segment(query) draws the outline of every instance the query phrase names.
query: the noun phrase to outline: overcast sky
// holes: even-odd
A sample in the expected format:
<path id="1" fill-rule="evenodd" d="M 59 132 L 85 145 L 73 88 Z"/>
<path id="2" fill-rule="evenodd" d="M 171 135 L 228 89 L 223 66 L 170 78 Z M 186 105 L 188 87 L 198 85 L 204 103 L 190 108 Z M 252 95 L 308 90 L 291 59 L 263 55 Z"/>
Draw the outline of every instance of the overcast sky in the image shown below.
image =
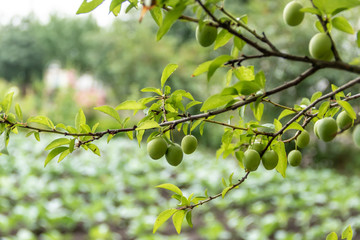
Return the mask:
<path id="1" fill-rule="evenodd" d="M 1 0 L 2 3 L 0 9 L 0 23 L 5 24 L 15 17 L 21 16 L 26 16 L 31 13 L 33 13 L 42 21 L 46 22 L 50 13 L 56 13 L 61 16 L 75 16 L 75 14 L 82 2 L 82 0 Z M 106 1 L 91 13 L 98 21 L 99 25 L 105 25 L 111 22 L 115 18 L 112 14 L 108 14 L 110 1 Z M 78 17 L 82 17 L 86 15 L 83 14 L 83 16 L 79 15 Z"/>

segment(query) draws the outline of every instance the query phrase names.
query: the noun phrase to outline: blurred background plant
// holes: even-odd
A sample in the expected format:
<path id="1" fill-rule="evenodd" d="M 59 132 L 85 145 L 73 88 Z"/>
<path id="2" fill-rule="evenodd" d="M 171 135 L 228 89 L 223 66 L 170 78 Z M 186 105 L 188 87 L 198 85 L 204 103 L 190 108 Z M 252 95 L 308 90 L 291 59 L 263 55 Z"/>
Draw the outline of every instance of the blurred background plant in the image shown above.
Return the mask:
<path id="1" fill-rule="evenodd" d="M 53 14 L 47 22 L 40 22 L 34 14 L 20 19 L 0 26 L 0 92 L 2 96 L 8 91 L 14 91 L 26 117 L 37 114 L 47 115 L 55 122 L 69 124 L 80 107 L 85 110 L 89 123 L 101 122 L 103 129 L 118 127 L 115 122 L 92 110 L 93 107 L 106 104 L 114 106 L 127 99 L 139 99 L 141 88 L 151 86 L 158 87 L 162 69 L 170 62 L 178 63 L 180 67 L 170 82 L 172 89 L 180 87 L 192 93 L 196 100 L 203 101 L 225 81 L 224 72 L 217 71 L 214 78 L 208 83 L 205 76 L 191 78 L 191 73 L 198 64 L 214 57 L 209 50 L 199 47 L 194 40 L 195 24 L 175 24 L 168 35 L 159 43 L 155 39 L 156 24 L 146 16 L 140 25 L 137 16 L 127 19 L 117 19 L 107 26 L 99 26 L 95 18 L 66 18 Z M 213 193 L 220 191 L 220 171 L 224 178 L 230 174 L 236 163 L 233 158 L 214 160 L 215 150 L 220 146 L 223 128 L 205 126 L 204 137 L 199 137 L 202 152 L 187 159 L 181 167 L 174 169 L 148 159 L 143 151 L 129 141 L 120 139 L 102 147 L 102 158 L 95 159 L 86 154 L 79 154 L 59 165 L 52 163 L 46 169 L 42 169 L 43 145 L 21 137 L 9 146 L 11 157 L 0 157 L 0 236 L 9 239 L 178 239 L 170 225 L 156 235 L 151 234 L 152 224 L 165 203 L 164 193 L 153 188 L 158 184 L 168 182 L 170 178 L 178 185 L 195 192 L 207 188 Z M 265 239 L 322 239 L 328 231 L 339 231 L 349 223 L 355 230 L 360 231 L 358 215 L 360 203 L 356 183 L 360 167 L 360 151 L 351 145 L 351 133 L 345 133 L 338 137 L 331 146 L 313 139 L 311 146 L 303 150 L 304 159 L 303 168 L 289 171 L 289 176 L 285 180 L 275 173 L 256 172 L 244 185 L 229 196 L 230 200 L 217 200 L 212 207 L 196 210 L 206 216 L 202 222 L 195 222 L 195 229 L 185 229 L 181 239 Z M 300 55 L 307 54 L 307 43 L 316 30 L 309 30 L 310 19 L 295 30 L 284 27 L 281 14 L 285 1 L 227 1 L 227 6 L 234 12 L 248 14 L 250 25 L 264 27 L 268 37 L 281 48 Z M 340 73 L 320 71 L 315 77 L 322 77 L 321 84 L 313 86 L 310 78 L 299 86 L 276 96 L 275 102 L 284 103 L 288 98 L 297 99 L 300 104 L 305 93 L 309 98 L 314 92 L 329 89 L 331 83 L 337 84 L 344 81 Z M 268 79 L 269 88 L 292 78 L 304 70 L 304 66 L 294 64 L 288 65 L 280 60 L 266 59 L 252 64 L 263 69 Z M 335 35 L 347 60 L 352 59 L 358 55 L 358 51 L 350 50 L 343 35 Z M 232 50 L 225 46 L 212 54 L 228 54 Z M 265 120 L 271 119 L 280 112 L 264 112 Z M 353 25 L 357 24 L 357 16 L 351 16 Z M 268 19 L 273 19 L 271 26 L 267 24 Z M 244 54 L 252 53 L 245 47 Z M 359 106 L 359 100 L 353 104 Z"/>

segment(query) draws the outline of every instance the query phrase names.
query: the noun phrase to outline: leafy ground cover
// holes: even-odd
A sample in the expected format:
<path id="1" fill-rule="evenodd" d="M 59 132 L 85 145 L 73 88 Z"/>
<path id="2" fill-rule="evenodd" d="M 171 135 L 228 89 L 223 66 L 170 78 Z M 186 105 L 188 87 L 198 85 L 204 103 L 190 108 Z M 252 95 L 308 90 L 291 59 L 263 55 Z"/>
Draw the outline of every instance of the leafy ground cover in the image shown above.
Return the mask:
<path id="1" fill-rule="evenodd" d="M 32 139 L 14 136 L 9 146 L 10 157 L 0 156 L 0 239 L 42 240 L 73 239 L 216 239 L 245 239 L 262 240 L 271 239 L 284 240 L 325 239 L 327 234 L 332 231 L 339 233 L 349 224 L 355 230 L 354 239 L 358 239 L 357 234 L 360 229 L 360 195 L 359 176 L 347 177 L 326 169 L 318 170 L 296 168 L 288 170 L 286 180 L 274 171 L 260 170 L 251 174 L 245 183 L 222 199 L 217 199 L 192 211 L 194 228 L 185 227 L 179 237 L 171 224 L 166 224 L 160 228 L 156 234 L 152 234 L 153 223 L 160 212 L 175 205 L 176 201 L 171 199 L 168 191 L 154 187 L 163 183 L 172 183 L 178 186 L 187 194 L 203 195 L 206 188 L 210 196 L 222 191 L 221 181 L 222 177 L 227 178 L 235 169 L 234 180 L 242 178 L 244 172 L 239 172 L 235 159 L 215 160 L 214 154 L 199 150 L 193 154 L 185 157 L 183 163 L 175 168 L 166 163 L 166 159 L 152 160 L 147 156 L 145 146 L 139 148 L 135 141 L 131 142 L 120 138 L 111 140 L 110 144 L 99 143 L 103 157 L 95 157 L 92 153 L 80 152 L 58 164 L 54 160 L 45 168 L 43 167 L 46 154 L 43 150 L 45 142 L 39 144 Z"/>

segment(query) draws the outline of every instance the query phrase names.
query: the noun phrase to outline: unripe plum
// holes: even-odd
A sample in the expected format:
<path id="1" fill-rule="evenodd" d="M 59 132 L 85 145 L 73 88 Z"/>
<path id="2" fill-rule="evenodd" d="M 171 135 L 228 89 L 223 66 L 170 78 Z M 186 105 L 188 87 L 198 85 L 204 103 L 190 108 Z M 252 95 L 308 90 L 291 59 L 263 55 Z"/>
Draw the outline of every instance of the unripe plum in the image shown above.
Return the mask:
<path id="1" fill-rule="evenodd" d="M 166 154 L 165 156 L 168 163 L 173 166 L 177 166 L 182 162 L 183 156 L 183 152 L 181 148 L 178 144 L 172 144 L 174 145 L 170 145 L 167 149 Z"/>
<path id="2" fill-rule="evenodd" d="M 251 145 L 251 149 L 255 150 L 260 154 L 261 154 L 265 147 L 265 146 L 264 144 L 259 142 L 256 142 Z"/>
<path id="3" fill-rule="evenodd" d="M 260 157 L 259 153 L 255 150 L 251 149 L 248 149 L 244 154 L 244 159 L 243 163 L 246 170 L 251 171 L 256 171 L 260 163 Z"/>
<path id="4" fill-rule="evenodd" d="M 320 139 L 326 142 L 328 142 L 332 140 L 336 137 L 338 127 L 337 126 L 336 122 L 333 118 L 329 117 L 327 117 L 320 120 L 317 128 L 318 136 L 319 134 Z"/>
<path id="5" fill-rule="evenodd" d="M 353 140 L 356 145 L 356 146 L 360 147 L 360 125 L 357 125 L 354 130 L 353 133 Z"/>
<path id="6" fill-rule="evenodd" d="M 301 162 L 302 158 L 302 155 L 300 151 L 298 150 L 292 150 L 288 155 L 288 160 L 291 166 L 299 166 Z"/>
<path id="7" fill-rule="evenodd" d="M 334 57 L 333 56 L 331 49 L 332 44 L 330 39 L 326 33 L 318 33 L 312 37 L 309 44 L 309 51 L 312 57 L 316 59 L 323 60 L 330 60 Z"/>
<path id="8" fill-rule="evenodd" d="M 204 47 L 208 47 L 209 46 L 216 40 L 217 36 L 217 28 L 207 25 L 208 21 L 205 21 L 205 24 L 201 25 L 203 26 L 198 25 L 196 29 L 196 38 L 199 44 Z"/>
<path id="9" fill-rule="evenodd" d="M 147 151 L 149 155 L 152 159 L 156 160 L 164 156 L 167 150 L 167 144 L 165 140 L 161 137 L 157 137 L 153 139 L 147 144 Z"/>
<path id="10" fill-rule="evenodd" d="M 263 154 L 262 158 L 262 162 L 265 169 L 270 170 L 274 169 L 277 166 L 278 162 L 278 157 L 277 153 L 273 150 L 268 150 Z"/>
<path id="11" fill-rule="evenodd" d="M 196 149 L 198 144 L 196 137 L 192 135 L 188 135 L 184 137 L 181 142 L 181 147 L 183 151 L 185 154 L 189 154 L 193 153 Z"/>
<path id="12" fill-rule="evenodd" d="M 353 122 L 353 119 L 348 115 L 346 111 L 342 111 L 337 117 L 336 122 L 340 130 L 346 129 L 352 126 Z"/>
<path id="13" fill-rule="evenodd" d="M 285 7 L 283 13 L 283 18 L 286 24 L 287 24 L 290 26 L 296 26 L 300 24 L 303 21 L 304 17 L 304 12 L 301 12 L 300 9 L 304 7 L 299 3 L 294 1 L 291 2 L 289 2 Z"/>
<path id="14" fill-rule="evenodd" d="M 309 133 L 305 130 L 303 131 L 302 131 L 300 135 L 297 138 L 297 139 L 296 143 L 298 147 L 302 148 L 306 147 L 309 143 L 310 141 L 310 137 Z"/>

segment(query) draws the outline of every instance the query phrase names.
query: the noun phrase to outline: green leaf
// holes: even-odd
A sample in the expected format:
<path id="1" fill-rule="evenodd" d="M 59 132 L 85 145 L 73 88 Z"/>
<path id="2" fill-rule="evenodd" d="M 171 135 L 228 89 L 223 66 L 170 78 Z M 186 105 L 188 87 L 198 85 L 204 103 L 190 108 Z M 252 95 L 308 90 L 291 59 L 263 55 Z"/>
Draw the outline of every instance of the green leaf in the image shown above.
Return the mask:
<path id="1" fill-rule="evenodd" d="M 86 118 L 82 109 L 79 109 L 79 111 L 76 116 L 75 119 L 75 128 L 79 131 L 81 130 L 81 126 L 82 124 L 86 124 Z"/>
<path id="2" fill-rule="evenodd" d="M 212 64 L 213 60 L 209 60 L 211 61 L 207 61 L 199 65 L 194 71 L 192 75 L 192 77 L 198 76 L 199 75 L 203 73 L 208 71 L 211 64 Z"/>
<path id="3" fill-rule="evenodd" d="M 184 219 L 186 212 L 185 210 L 180 210 L 178 211 L 172 216 L 173 224 L 178 234 L 180 234 L 181 230 L 182 223 Z"/>
<path id="4" fill-rule="evenodd" d="M 94 144 L 90 143 L 86 145 L 88 146 L 87 147 L 95 154 L 99 156 L 101 156 L 99 148 Z"/>
<path id="5" fill-rule="evenodd" d="M 161 188 L 169 190 L 173 192 L 182 196 L 183 196 L 183 194 L 181 190 L 176 186 L 172 184 L 168 183 L 164 183 L 166 184 L 162 184 L 155 187 L 160 188 Z"/>
<path id="6" fill-rule="evenodd" d="M 175 8 L 167 12 L 159 29 L 158 28 L 157 37 L 157 41 L 159 41 L 169 30 L 174 23 L 182 14 L 186 7 L 187 6 L 183 3 L 185 2 L 180 2 Z"/>
<path id="7" fill-rule="evenodd" d="M 222 198 L 224 198 L 226 194 L 232 187 L 233 186 L 228 186 L 230 187 L 225 187 L 227 188 L 223 189 L 222 194 Z"/>
<path id="8" fill-rule="evenodd" d="M 321 10 L 322 11 L 328 14 L 337 13 L 344 10 L 355 7 L 360 5 L 360 2 L 357 0 L 340 0 L 342 1 L 336 0 L 314 0 L 313 2 L 315 6 Z"/>
<path id="9" fill-rule="evenodd" d="M 162 73 L 161 80 L 161 87 L 162 89 L 165 83 L 173 72 L 178 68 L 178 65 L 176 64 L 168 64 L 165 68 Z"/>
<path id="10" fill-rule="evenodd" d="M 141 89 L 141 92 L 153 92 L 161 96 L 162 95 L 163 95 L 160 89 L 151 87 L 149 87 Z"/>
<path id="11" fill-rule="evenodd" d="M 66 150 L 70 148 L 67 147 L 60 147 L 56 148 L 51 151 L 50 152 L 47 156 L 45 160 L 45 162 L 44 166 L 45 168 L 47 164 L 55 157 Z"/>
<path id="12" fill-rule="evenodd" d="M 338 237 L 336 233 L 334 232 L 332 232 L 328 234 L 326 238 L 326 240 L 338 240 Z"/>
<path id="13" fill-rule="evenodd" d="M 8 128 L 5 128 L 5 129 L 0 136 L 0 155 L 3 154 L 7 155 L 9 154 L 7 148 L 7 147 L 9 140 L 10 132 Z"/>
<path id="14" fill-rule="evenodd" d="M 163 21 L 161 9 L 159 7 L 155 7 L 151 9 L 150 12 L 152 17 L 156 23 L 159 27 L 162 25 L 162 21 Z"/>
<path id="15" fill-rule="evenodd" d="M 286 175 L 287 161 L 287 157 L 286 153 L 285 144 L 282 142 L 277 142 L 276 144 L 272 146 L 274 151 L 278 154 L 279 160 L 278 165 L 277 165 L 276 169 L 285 179 Z"/>
<path id="16" fill-rule="evenodd" d="M 40 136 L 39 132 L 35 132 L 34 135 L 35 139 L 40 142 Z"/>
<path id="17" fill-rule="evenodd" d="M 281 123 L 278 119 L 274 119 L 274 123 L 275 129 L 276 132 L 280 130 L 282 128 L 282 124 Z"/>
<path id="18" fill-rule="evenodd" d="M 338 100 L 337 102 L 348 114 L 352 119 L 356 119 L 356 113 L 351 105 L 346 101 Z"/>
<path id="19" fill-rule="evenodd" d="M 310 102 L 312 103 L 316 100 L 322 96 L 322 92 L 318 91 L 319 92 L 315 92 L 312 96 Z"/>
<path id="20" fill-rule="evenodd" d="M 146 105 L 142 103 L 137 102 L 134 100 L 126 100 L 126 101 L 118 105 L 115 109 L 116 110 L 142 110 L 146 108 Z"/>
<path id="21" fill-rule="evenodd" d="M 219 48 L 220 47 L 224 46 L 224 45 L 234 36 L 225 29 L 222 29 L 218 34 L 215 42 L 214 49 L 215 50 Z"/>
<path id="22" fill-rule="evenodd" d="M 135 129 L 138 130 L 143 130 L 155 128 L 160 128 L 159 124 L 156 121 L 152 120 L 148 120 L 143 122 Z"/>
<path id="23" fill-rule="evenodd" d="M 85 0 L 83 2 L 77 11 L 76 14 L 86 13 L 90 12 L 96 8 L 97 7 L 105 1 L 103 0 L 94 0 L 87 2 L 89 1 Z"/>
<path id="24" fill-rule="evenodd" d="M 360 29 L 357 33 L 357 37 L 356 42 L 359 49 L 360 47 Z"/>
<path id="25" fill-rule="evenodd" d="M 236 68 L 234 71 L 235 76 L 241 81 L 251 81 L 255 80 L 254 67 L 252 66 L 247 67 L 243 66 Z"/>
<path id="26" fill-rule="evenodd" d="M 94 109 L 102 112 L 110 116 L 116 120 L 121 124 L 121 120 L 119 115 L 117 111 L 114 108 L 110 106 L 104 105 L 105 106 L 95 107 Z"/>
<path id="27" fill-rule="evenodd" d="M 23 121 L 23 117 L 21 108 L 19 104 L 16 104 L 15 106 L 15 110 L 17 117 L 20 121 Z"/>
<path id="28" fill-rule="evenodd" d="M 192 211 L 188 211 L 186 214 L 186 218 L 188 225 L 192 228 L 193 227 L 192 218 Z"/>
<path id="29" fill-rule="evenodd" d="M 10 92 L 6 94 L 3 101 L 1 105 L 2 105 L 3 111 L 4 112 L 7 114 L 9 111 L 11 107 L 13 99 L 14 92 Z"/>
<path id="30" fill-rule="evenodd" d="M 155 233 L 159 227 L 169 219 L 174 213 L 178 211 L 177 209 L 170 209 L 166 210 L 160 213 L 155 221 L 153 231 L 153 233 Z"/>
<path id="31" fill-rule="evenodd" d="M 335 27 L 337 29 L 346 33 L 353 34 L 355 33 L 354 29 L 352 27 L 345 17 L 339 16 L 340 17 L 336 17 L 331 20 L 333 27 Z"/>
<path id="32" fill-rule="evenodd" d="M 318 118 L 322 118 L 329 108 L 330 106 L 330 102 L 326 101 L 327 102 L 324 102 L 320 105 L 318 114 L 317 115 Z"/>
<path id="33" fill-rule="evenodd" d="M 64 145 L 66 145 L 70 143 L 70 139 L 66 138 L 61 138 L 53 140 L 50 144 L 49 143 L 45 149 L 46 150 L 50 150 L 57 147 Z"/>
<path id="34" fill-rule="evenodd" d="M 208 110 L 217 108 L 223 106 L 228 103 L 234 99 L 234 97 L 229 95 L 228 96 L 224 96 L 220 94 L 216 94 L 214 95 L 209 97 L 203 104 L 200 110 L 201 111 L 206 111 Z"/>
<path id="35" fill-rule="evenodd" d="M 139 147 L 141 146 L 141 142 L 144 134 L 145 132 L 145 130 L 141 130 L 137 131 L 137 132 L 136 136 L 138 141 Z"/>
<path id="36" fill-rule="evenodd" d="M 68 149 L 66 150 L 60 154 L 58 161 L 59 164 L 66 156 L 70 154 L 70 150 Z"/>
<path id="37" fill-rule="evenodd" d="M 266 82 L 266 78 L 264 73 L 263 71 L 259 71 L 255 76 L 255 78 L 254 82 L 258 84 L 261 88 L 262 89 L 266 88 L 265 87 Z"/>
<path id="38" fill-rule="evenodd" d="M 346 240 L 352 240 L 353 236 L 353 232 L 351 226 L 349 225 L 342 233 L 342 239 L 345 239 L 346 237 Z"/>
<path id="39" fill-rule="evenodd" d="M 203 102 L 196 101 L 193 101 L 189 102 L 186 106 L 186 110 L 187 110 L 196 105 L 198 105 L 202 103 Z"/>
<path id="40" fill-rule="evenodd" d="M 293 111 L 288 109 L 286 109 L 282 111 L 278 118 L 278 120 L 280 120 L 285 117 L 289 115 L 291 115 L 297 113 Z"/>
<path id="41" fill-rule="evenodd" d="M 239 51 L 241 51 L 246 44 L 246 42 L 239 38 L 234 36 L 234 44 Z"/>
<path id="42" fill-rule="evenodd" d="M 284 132 L 292 129 L 302 131 L 304 130 L 302 126 L 298 123 L 296 122 L 292 122 L 285 130 Z"/>
<path id="43" fill-rule="evenodd" d="M 36 117 L 32 117 L 28 118 L 27 122 L 29 123 L 31 122 L 40 124 L 46 126 L 50 128 L 54 128 L 55 127 L 52 122 L 48 117 L 44 116 L 34 116 Z"/>
<path id="44" fill-rule="evenodd" d="M 243 95 L 249 95 L 255 93 L 260 90 L 261 90 L 261 86 L 259 86 L 256 82 L 252 81 L 242 81 L 237 83 L 232 87 L 236 88 L 239 93 Z"/>
<path id="45" fill-rule="evenodd" d="M 71 139 L 71 141 L 69 143 L 69 149 L 70 153 L 72 153 L 74 149 L 75 145 L 75 138 Z"/>
<path id="46" fill-rule="evenodd" d="M 306 7 L 308 8 L 304 8 L 300 9 L 301 12 L 305 12 L 321 16 L 321 13 L 318 9 L 314 8 Z"/>
<path id="47" fill-rule="evenodd" d="M 219 56 L 213 60 L 209 67 L 207 77 L 208 81 L 209 81 L 217 69 L 223 65 L 225 63 L 232 59 L 234 57 L 227 55 L 222 55 L 220 56 Z"/>

